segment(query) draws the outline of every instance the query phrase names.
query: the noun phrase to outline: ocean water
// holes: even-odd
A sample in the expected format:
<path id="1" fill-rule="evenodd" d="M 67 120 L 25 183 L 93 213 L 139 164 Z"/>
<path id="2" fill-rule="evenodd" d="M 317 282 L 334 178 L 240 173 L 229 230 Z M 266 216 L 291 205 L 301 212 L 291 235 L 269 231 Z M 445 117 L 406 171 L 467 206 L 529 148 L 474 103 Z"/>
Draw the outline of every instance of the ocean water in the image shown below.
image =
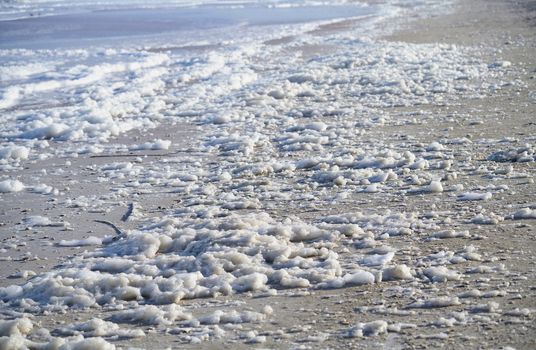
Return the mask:
<path id="1" fill-rule="evenodd" d="M 159 9 L 163 8 L 167 9 L 188 8 L 217 8 L 222 9 L 235 8 L 261 7 L 266 8 L 283 8 L 311 6 L 325 6 L 344 5 L 352 2 L 346 0 L 324 1 L 298 0 L 241 0 L 159 0 L 155 1 L 139 0 L 84 1 L 47 0 L 37 1 L 3 0 L 0 4 L 0 19 L 5 20 L 33 17 L 78 13 L 107 10 L 134 9 Z"/>
<path id="2" fill-rule="evenodd" d="M 344 18 L 361 17 L 375 13 L 377 9 L 371 6 L 353 5 L 340 5 L 336 6 L 320 4 L 314 6 L 306 3 L 299 6 L 283 6 L 271 7 L 254 3 L 249 3 L 238 6 L 205 4 L 197 6 L 167 7 L 138 8 L 135 2 L 128 8 L 125 1 L 119 9 L 110 8 L 112 3 L 78 12 L 75 5 L 70 13 L 66 10 L 60 14 L 52 13 L 46 16 L 36 16 L 13 20 L 0 21 L 0 48 L 74 48 L 92 45 L 106 46 L 119 45 L 127 46 L 144 41 L 181 45 L 189 42 L 207 40 L 214 41 L 223 38 L 217 33 L 228 32 L 227 39 L 236 40 L 248 35 L 251 27 L 268 26 L 284 25 L 334 20 Z"/>

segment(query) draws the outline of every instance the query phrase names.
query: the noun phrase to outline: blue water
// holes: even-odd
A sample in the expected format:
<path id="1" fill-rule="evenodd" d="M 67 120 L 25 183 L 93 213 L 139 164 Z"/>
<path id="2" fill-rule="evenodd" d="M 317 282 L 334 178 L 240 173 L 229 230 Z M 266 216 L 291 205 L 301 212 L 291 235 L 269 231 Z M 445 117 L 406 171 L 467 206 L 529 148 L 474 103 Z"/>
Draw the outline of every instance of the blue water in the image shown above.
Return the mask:
<path id="1" fill-rule="evenodd" d="M 85 45 L 89 42 L 98 41 L 102 44 L 108 40 L 131 40 L 136 38 L 174 33 L 178 38 L 191 39 L 191 33 L 215 30 L 243 30 L 247 27 L 321 21 L 362 16 L 373 13 L 376 8 L 354 5 L 340 5 L 336 6 L 309 6 L 274 8 L 263 6 L 230 7 L 208 6 L 189 8 L 155 8 L 94 11 L 5 21 L 0 21 L 0 48 L 46 48 L 62 46 L 76 47 Z M 242 33 L 236 33 L 239 37 Z"/>

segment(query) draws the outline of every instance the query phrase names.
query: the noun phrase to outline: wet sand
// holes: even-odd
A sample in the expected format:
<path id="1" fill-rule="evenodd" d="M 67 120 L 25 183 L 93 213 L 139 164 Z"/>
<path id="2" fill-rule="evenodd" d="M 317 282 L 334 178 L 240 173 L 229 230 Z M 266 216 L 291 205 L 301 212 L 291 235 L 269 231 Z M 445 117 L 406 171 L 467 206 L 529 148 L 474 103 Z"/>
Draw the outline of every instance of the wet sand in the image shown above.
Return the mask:
<path id="1" fill-rule="evenodd" d="M 213 309 L 260 310 L 267 303 L 274 309 L 274 317 L 259 323 L 244 324 L 228 330 L 225 337 L 198 344 L 184 344 L 180 334 L 169 334 L 144 326 L 147 336 L 141 339 L 112 341 L 119 346 L 148 348 L 204 348 L 208 349 L 291 348 L 371 349 L 440 348 L 499 348 L 509 346 L 519 350 L 536 348 L 536 268 L 533 257 L 536 253 L 535 220 L 505 220 L 495 225 L 477 225 L 469 223 L 472 213 L 480 212 L 483 208 L 495 213 L 511 213 L 520 208 L 536 206 L 535 162 L 509 164 L 515 172 L 529 175 L 503 181 L 512 190 L 467 210 L 469 204 L 458 201 L 447 192 L 431 197 L 420 195 L 401 197 L 382 192 L 373 197 L 360 193 L 334 204 L 325 203 L 310 211 L 296 209 L 292 214 L 304 219 L 344 212 L 348 206 L 364 206 L 386 211 L 426 212 L 432 206 L 439 212 L 462 212 L 463 216 L 455 216 L 452 225 L 458 231 L 468 230 L 471 238 L 455 238 L 430 242 L 421 237 L 401 236 L 389 241 L 391 245 L 406 251 L 411 257 L 411 249 L 418 250 L 420 255 L 432 254 L 445 249 L 457 252 L 470 244 L 477 246 L 484 260 L 469 263 L 466 269 L 483 265 L 494 267 L 504 264 L 504 271 L 468 275 L 461 281 L 449 281 L 440 285 L 427 284 L 425 290 L 440 295 L 457 295 L 476 287 L 505 292 L 479 301 L 483 303 L 498 302 L 502 310 L 527 309 L 532 310 L 527 316 L 515 317 L 504 313 L 497 316 L 482 315 L 482 320 L 445 328 L 432 323 L 467 309 L 464 299 L 460 305 L 444 308 L 406 309 L 417 297 L 404 291 L 415 285 L 413 281 L 400 281 L 324 291 L 312 290 L 283 290 L 276 296 L 261 296 L 248 293 L 209 299 L 186 300 L 181 303 L 196 316 Z M 409 137 L 424 145 L 447 136 L 470 139 L 471 143 L 449 145 L 457 160 L 476 170 L 463 172 L 465 186 L 486 186 L 490 182 L 477 171 L 492 151 L 486 140 L 510 137 L 524 140 L 536 134 L 536 47 L 534 1 L 460 1 L 453 14 L 404 23 L 399 30 L 383 39 L 388 40 L 414 43 L 441 43 L 479 47 L 485 62 L 508 61 L 513 62 L 506 79 L 522 83 L 507 85 L 479 99 L 461 97 L 454 103 L 443 106 L 393 107 L 386 110 L 390 115 L 403 117 L 418 112 L 426 122 L 403 126 L 388 124 L 372 129 L 367 137 L 403 142 Z M 110 198 L 104 212 L 62 206 L 54 200 L 35 201 L 36 194 L 22 192 L 5 195 L 0 206 L 0 228 L 2 243 L 16 246 L 0 254 L 2 260 L 0 287 L 23 282 L 23 278 L 9 277 L 22 270 L 47 271 L 68 257 L 90 248 L 64 248 L 53 245 L 56 240 L 115 234 L 112 229 L 94 221 L 106 220 L 126 230 L 139 224 L 135 219 L 126 223 L 121 220 L 133 198 Z M 176 157 L 192 152 L 203 133 L 200 125 L 164 125 L 148 134 L 124 135 L 116 143 L 137 144 L 160 137 L 172 140 L 174 146 L 168 151 L 129 152 L 101 157 L 68 159 L 72 164 L 66 168 L 64 159 L 51 159 L 29 165 L 17 174 L 24 183 L 46 169 L 48 175 L 42 182 L 53 184 L 70 197 L 93 196 L 104 198 L 114 189 L 114 182 L 97 182 L 91 165 L 141 157 L 143 162 L 158 162 L 172 154 Z M 343 338 L 340 333 L 357 323 L 378 320 L 419 325 L 375 337 Z M 172 191 L 145 195 L 140 192 L 136 200 L 148 216 L 157 216 L 160 210 L 180 207 L 180 197 Z M 82 312 L 72 315 L 36 316 L 37 323 L 49 329 L 78 320 L 84 320 L 97 316 L 106 319 L 107 311 L 97 313 Z M 68 228 L 48 227 L 26 229 L 21 222 L 28 214 L 44 215 L 58 222 L 69 221 Z M 267 341 L 259 345 L 247 344 L 241 336 L 249 330 L 267 336 Z M 397 314 L 381 314 L 381 305 L 408 312 Z M 206 166 L 214 159 L 200 154 L 199 161 Z M 272 215 L 285 216 L 285 210 L 274 208 Z M 341 251 L 342 259 L 353 259 Z"/>

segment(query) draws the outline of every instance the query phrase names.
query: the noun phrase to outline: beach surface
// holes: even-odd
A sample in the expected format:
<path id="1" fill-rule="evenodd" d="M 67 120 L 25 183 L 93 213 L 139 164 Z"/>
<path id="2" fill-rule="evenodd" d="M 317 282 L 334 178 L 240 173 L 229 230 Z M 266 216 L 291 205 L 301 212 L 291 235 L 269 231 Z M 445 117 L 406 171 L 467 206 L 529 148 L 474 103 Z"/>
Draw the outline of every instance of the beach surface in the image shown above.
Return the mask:
<path id="1" fill-rule="evenodd" d="M 398 7 L 378 21 L 375 7 L 349 19 L 310 18 L 311 23 L 256 23 L 245 43 L 215 30 L 201 40 L 151 46 L 150 36 L 141 38 L 139 47 L 113 48 L 118 38 L 106 38 L 100 49 L 84 53 L 76 39 L 62 38 L 59 53 L 48 52 L 23 32 L 25 49 L 2 41 L 2 119 L 0 155 L 0 349 L 40 348 L 147 349 L 181 348 L 366 349 L 446 348 L 527 349 L 536 348 L 536 183 L 536 10 L 535 1 L 477 0 L 441 5 L 430 2 L 419 11 Z M 26 57 L 24 68 L 14 62 L 18 54 Z M 234 15 L 229 28 L 244 28 Z M 164 43 L 171 34 L 155 27 Z"/>

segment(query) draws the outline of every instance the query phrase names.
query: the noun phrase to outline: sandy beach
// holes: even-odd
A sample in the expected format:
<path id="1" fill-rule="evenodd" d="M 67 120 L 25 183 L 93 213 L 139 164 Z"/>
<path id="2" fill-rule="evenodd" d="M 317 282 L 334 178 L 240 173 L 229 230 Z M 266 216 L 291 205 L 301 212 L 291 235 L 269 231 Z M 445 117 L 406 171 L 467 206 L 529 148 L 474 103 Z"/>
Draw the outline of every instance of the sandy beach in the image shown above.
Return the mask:
<path id="1" fill-rule="evenodd" d="M 0 287 L 0 349 L 225 349 L 426 349 L 532 349 L 536 347 L 536 199 L 536 2 L 527 0 L 477 0 L 455 2 L 446 13 L 395 18 L 386 32 L 367 24 L 378 35 L 356 38 L 354 30 L 364 19 L 338 21 L 313 28 L 304 34 L 273 37 L 256 46 L 229 54 L 229 61 L 213 69 L 226 77 L 211 80 L 197 71 L 179 75 L 140 92 L 132 100 L 162 97 L 161 117 L 136 120 L 136 127 L 96 139 L 43 137 L 24 144 L 31 156 L 4 158 L 0 183 Z M 4 110 L 23 120 L 19 111 L 34 112 L 74 100 L 57 98 L 52 94 L 28 98 Z M 218 46 L 204 44 L 161 50 L 200 55 Z M 120 112 L 113 118 L 150 114 L 159 101 Z M 127 83 L 116 82 L 113 92 L 145 82 L 126 71 Z M 8 137 L 10 130 L 3 132 L 4 149 L 14 153 L 19 141 Z M 146 76 L 169 76 L 175 61 L 161 74 L 159 63 Z M 248 56 L 246 68 L 232 65 Z M 152 68 L 156 58 L 147 55 L 146 66 Z M 191 91 L 203 95 L 189 101 Z M 87 95 L 108 96 L 102 90 Z M 32 157 L 45 149 L 47 157 Z M 152 47 L 149 55 L 161 53 Z"/>

